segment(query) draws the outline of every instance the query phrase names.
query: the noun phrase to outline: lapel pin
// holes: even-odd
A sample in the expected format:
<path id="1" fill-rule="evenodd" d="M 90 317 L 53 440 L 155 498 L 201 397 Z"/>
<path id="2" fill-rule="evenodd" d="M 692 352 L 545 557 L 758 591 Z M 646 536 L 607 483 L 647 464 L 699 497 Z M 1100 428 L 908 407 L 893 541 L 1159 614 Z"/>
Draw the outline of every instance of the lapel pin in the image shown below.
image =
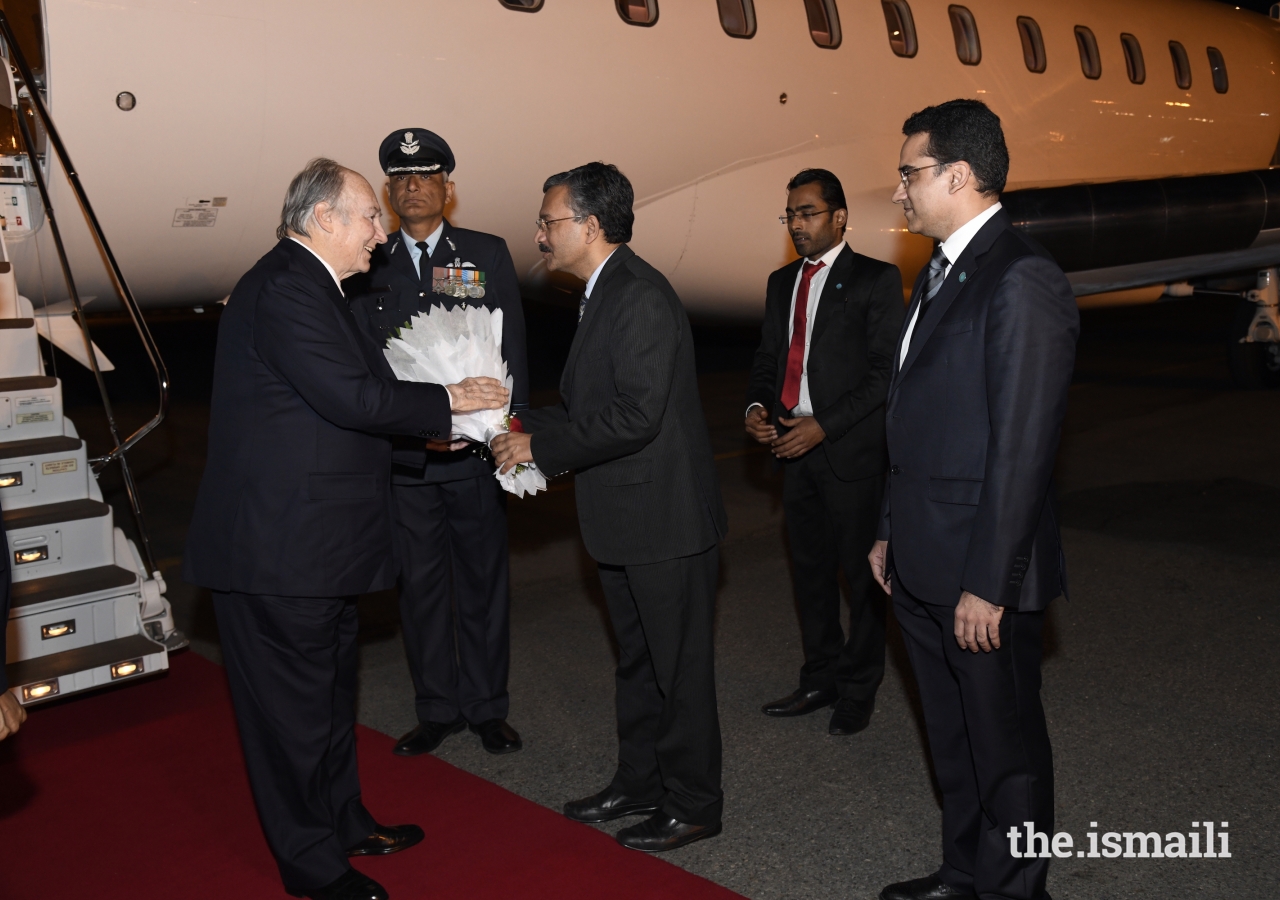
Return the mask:
<path id="1" fill-rule="evenodd" d="M 959 282 L 962 283 L 966 280 L 967 273 L 961 272 L 958 279 Z"/>
<path id="2" fill-rule="evenodd" d="M 842 289 L 842 284 L 837 284 L 836 287 L 837 290 Z"/>

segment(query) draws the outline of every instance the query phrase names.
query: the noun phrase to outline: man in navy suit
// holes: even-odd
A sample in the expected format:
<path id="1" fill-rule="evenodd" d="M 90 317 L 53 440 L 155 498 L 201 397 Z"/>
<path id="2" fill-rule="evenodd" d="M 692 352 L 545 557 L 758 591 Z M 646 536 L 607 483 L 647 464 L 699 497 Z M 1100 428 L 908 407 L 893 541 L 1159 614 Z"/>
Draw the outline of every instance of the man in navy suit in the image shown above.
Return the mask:
<path id="1" fill-rule="evenodd" d="M 918 683 L 937 782 L 943 797 L 943 864 L 935 874 L 885 887 L 881 900 L 958 900 L 964 898 L 1044 900 L 1048 860 L 1011 844 L 1010 830 L 1053 833 L 1053 758 L 1039 691 L 1045 608 L 1067 590 L 1052 477 L 1080 325 L 1072 289 L 1049 254 L 1014 228 L 998 202 L 1010 163 L 999 119 L 980 101 L 956 100 L 915 113 L 905 122 L 895 202 L 903 204 L 908 229 L 937 241 L 930 263 L 916 280 L 886 402 L 889 475 L 878 538 L 870 555 L 873 573 L 892 600 Z"/>
<path id="2" fill-rule="evenodd" d="M 449 736 L 470 726 L 489 753 L 515 752 L 523 746 L 517 732 L 508 725 L 509 619 L 510 603 L 506 501 L 484 444 L 393 437 L 392 482 L 403 561 L 399 589 L 402 630 L 416 697 L 417 725 L 400 739 L 393 752 L 409 756 L 432 752 Z M 514 265 L 503 238 L 453 226 L 443 215 L 453 196 L 455 156 L 443 138 L 424 128 L 397 129 L 380 144 L 379 161 L 388 178 L 389 201 L 401 226 L 373 255 L 368 273 L 354 276 L 347 285 L 357 323 L 379 346 L 415 315 L 438 305 L 447 308 L 476 306 L 503 312 L 501 349 L 512 380 L 512 413 L 528 407 L 528 384 L 523 307 Z M 434 280 L 433 271 L 459 268 L 476 279 L 461 297 L 448 280 Z"/>
<path id="3" fill-rule="evenodd" d="M 387 433 L 411 435 L 422 441 L 449 435 L 452 412 L 502 407 L 508 393 L 496 380 L 475 378 L 450 386 L 398 382 L 377 345 L 361 334 L 347 306 L 340 281 L 367 268 L 371 251 L 386 240 L 374 191 L 360 175 L 326 159 L 315 159 L 293 179 L 286 196 L 277 243 L 238 283 L 220 320 L 206 462 L 184 556 L 184 579 L 212 590 L 220 638 L 251 786 L 264 832 L 288 892 L 322 900 L 385 900 L 384 888 L 349 866 L 348 856 L 395 853 L 423 839 L 418 825 L 380 826 L 362 804 L 355 749 L 357 595 L 391 587 L 398 573 L 390 489 L 391 448 Z"/>

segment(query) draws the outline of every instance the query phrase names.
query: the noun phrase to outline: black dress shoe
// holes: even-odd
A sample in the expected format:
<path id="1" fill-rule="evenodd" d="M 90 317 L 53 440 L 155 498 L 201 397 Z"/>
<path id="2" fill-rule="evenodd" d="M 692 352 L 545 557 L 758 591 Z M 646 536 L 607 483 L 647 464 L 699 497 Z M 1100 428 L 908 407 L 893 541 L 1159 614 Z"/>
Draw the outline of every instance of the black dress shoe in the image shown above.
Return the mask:
<path id="1" fill-rule="evenodd" d="M 709 826 L 694 825 L 680 822 L 664 813 L 659 812 L 647 820 L 619 831 L 616 836 L 618 843 L 631 849 L 647 852 L 662 852 L 672 850 L 701 839 L 712 837 L 721 833 L 722 826 L 719 822 Z"/>
<path id="2" fill-rule="evenodd" d="M 311 898 L 311 900 L 389 900 L 389 894 L 380 884 L 354 869 L 349 869 L 334 881 L 320 888 L 302 892 L 289 892 L 294 896 Z"/>
<path id="3" fill-rule="evenodd" d="M 376 825 L 373 833 L 345 851 L 348 856 L 387 855 L 406 849 L 424 840 L 424 832 L 418 825 L 409 824 L 392 826 Z"/>
<path id="4" fill-rule="evenodd" d="M 840 699 L 836 704 L 829 726 L 829 734 L 841 736 L 855 734 L 865 729 L 869 724 L 873 705 L 860 703 L 846 699 Z"/>
<path id="5" fill-rule="evenodd" d="M 655 813 L 658 809 L 661 799 L 644 800 L 628 797 L 611 785 L 595 795 L 566 803 L 564 809 L 564 814 L 572 820 L 585 823 L 600 823 L 628 816 Z"/>
<path id="6" fill-rule="evenodd" d="M 947 885 L 936 873 L 926 877 L 889 885 L 880 892 L 880 900 L 976 900 L 976 895 Z"/>
<path id="7" fill-rule="evenodd" d="M 446 737 L 461 732 L 466 726 L 465 720 L 460 718 L 454 722 L 446 723 L 429 722 L 420 724 L 402 737 L 393 750 L 396 755 L 414 756 L 432 752 L 437 749 Z"/>
<path id="8" fill-rule="evenodd" d="M 767 715 L 777 717 L 789 717 L 805 715 L 832 705 L 839 698 L 834 688 L 824 690 L 810 691 L 800 688 L 788 696 L 764 705 L 761 710 Z"/>
<path id="9" fill-rule="evenodd" d="M 488 752 L 494 754 L 504 754 L 519 751 L 522 747 L 522 741 L 518 733 L 508 725 L 504 719 L 495 718 L 476 724 L 469 724 L 470 730 L 480 736 L 483 748 Z"/>

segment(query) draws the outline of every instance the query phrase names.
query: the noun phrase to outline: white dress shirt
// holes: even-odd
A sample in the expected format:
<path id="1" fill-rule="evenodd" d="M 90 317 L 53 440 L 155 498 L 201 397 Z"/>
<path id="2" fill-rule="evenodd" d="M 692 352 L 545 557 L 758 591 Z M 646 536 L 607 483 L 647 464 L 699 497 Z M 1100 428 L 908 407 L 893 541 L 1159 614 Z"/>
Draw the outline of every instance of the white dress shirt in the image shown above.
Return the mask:
<path id="1" fill-rule="evenodd" d="M 293 241 L 304 248 L 319 260 L 332 277 L 341 294 L 345 297 L 345 294 L 342 289 L 341 282 L 332 266 L 309 246 L 296 238 L 290 237 Z"/>
<path id="2" fill-rule="evenodd" d="M 423 251 L 417 247 L 417 241 L 401 228 L 403 242 L 410 255 L 410 257 L 419 276 L 421 279 L 420 259 Z M 434 255 L 435 250 L 443 231 L 443 219 L 440 224 L 426 239 L 428 259 Z"/>
<path id="3" fill-rule="evenodd" d="M 1001 202 L 997 203 L 975 216 L 959 228 L 941 244 L 942 251 L 947 260 L 944 276 L 944 283 L 950 272 L 952 267 L 977 233 L 1002 207 Z M 917 306 L 908 325 L 901 347 L 899 362 L 899 368 L 905 360 L 919 314 L 919 306 Z"/>
<path id="4" fill-rule="evenodd" d="M 809 390 L 807 367 L 813 328 L 824 285 L 835 261 L 848 243 L 843 240 L 816 260 L 805 260 L 806 264 L 821 262 L 825 265 L 815 273 L 810 280 L 806 311 L 805 339 L 798 405 L 791 410 L 792 416 L 813 416 L 813 408 Z M 802 263 L 793 285 L 788 315 L 787 353 L 783 358 L 784 369 L 794 331 L 795 306 L 799 286 L 806 266 Z M 754 403 L 748 407 L 747 412 L 753 407 L 762 404 Z"/>
<path id="5" fill-rule="evenodd" d="M 591 275 L 586 284 L 584 291 L 584 297 L 589 299 L 595 284 L 603 268 L 611 257 L 616 251 L 616 247 L 596 268 Z"/>

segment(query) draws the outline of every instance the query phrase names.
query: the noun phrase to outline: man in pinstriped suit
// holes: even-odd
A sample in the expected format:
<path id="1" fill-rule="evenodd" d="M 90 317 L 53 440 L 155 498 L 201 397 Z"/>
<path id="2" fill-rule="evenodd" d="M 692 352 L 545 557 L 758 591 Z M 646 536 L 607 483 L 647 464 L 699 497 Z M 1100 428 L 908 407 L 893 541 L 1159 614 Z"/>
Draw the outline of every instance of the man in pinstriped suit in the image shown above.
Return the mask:
<path id="1" fill-rule="evenodd" d="M 577 505 L 584 544 L 597 562 L 620 652 L 616 678 L 620 749 L 617 773 L 608 788 L 565 806 L 568 818 L 595 823 L 642 813 L 650 818 L 617 834 L 623 846 L 656 853 L 719 833 L 721 825 L 721 744 L 715 695 L 712 636 L 718 548 L 727 525 L 696 380 L 692 339 L 686 314 L 669 282 L 627 247 L 633 221 L 631 184 L 613 165 L 591 163 L 547 179 L 536 237 L 549 270 L 569 271 L 586 281 L 578 327 L 560 383 L 562 404 L 519 413 L 525 434 L 502 435 L 492 445 L 500 467 L 533 461 L 550 477 L 574 469 Z"/>

